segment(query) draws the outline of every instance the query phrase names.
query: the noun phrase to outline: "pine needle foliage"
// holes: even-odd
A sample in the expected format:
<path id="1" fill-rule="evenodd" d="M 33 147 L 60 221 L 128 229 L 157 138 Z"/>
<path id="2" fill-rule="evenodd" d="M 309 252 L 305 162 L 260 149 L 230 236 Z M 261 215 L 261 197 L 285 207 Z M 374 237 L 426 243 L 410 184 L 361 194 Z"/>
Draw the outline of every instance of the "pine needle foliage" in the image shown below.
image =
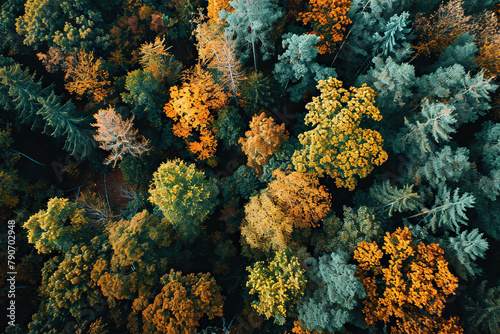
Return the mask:
<path id="1" fill-rule="evenodd" d="M 376 184 L 370 188 L 370 196 L 384 207 L 389 209 L 388 214 L 390 218 L 394 212 L 404 212 L 412 210 L 417 210 L 422 204 L 423 199 L 417 193 L 413 191 L 413 185 L 404 185 L 403 188 L 399 188 L 390 184 L 390 181 L 387 180 L 380 184 Z"/>

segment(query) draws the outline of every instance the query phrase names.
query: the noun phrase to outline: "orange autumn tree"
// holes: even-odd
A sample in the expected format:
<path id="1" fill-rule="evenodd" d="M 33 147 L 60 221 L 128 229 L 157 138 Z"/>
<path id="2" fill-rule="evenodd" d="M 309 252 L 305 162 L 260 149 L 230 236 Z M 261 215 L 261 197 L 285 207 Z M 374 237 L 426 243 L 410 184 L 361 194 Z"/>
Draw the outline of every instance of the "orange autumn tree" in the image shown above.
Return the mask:
<path id="1" fill-rule="evenodd" d="M 205 315 L 211 320 L 216 317 L 223 317 L 223 305 L 225 297 L 220 293 L 221 289 L 217 284 L 215 280 L 209 273 L 205 274 L 200 273 L 184 275 L 180 272 L 177 272 L 172 269 L 170 273 L 163 276 L 161 280 L 163 287 L 161 291 L 155 298 L 153 303 L 149 304 L 142 313 L 144 318 L 143 333 L 191 334 L 196 332 L 200 319 Z"/>
<path id="2" fill-rule="evenodd" d="M 74 93 L 80 98 L 84 96 L 88 96 L 96 103 L 103 102 L 107 97 L 111 95 L 111 88 L 107 87 L 112 83 L 107 80 L 109 75 L 107 71 L 102 68 L 102 63 L 100 59 L 94 60 L 93 52 L 88 53 L 84 50 L 80 50 L 76 58 L 71 57 L 67 59 L 63 66 L 65 67 L 65 78 L 66 82 L 65 87 L 70 93 Z"/>
<path id="3" fill-rule="evenodd" d="M 422 16 L 415 20 L 415 28 L 419 36 L 419 43 L 414 46 L 418 55 L 423 55 L 427 56 L 440 54 L 443 50 L 454 42 L 456 38 L 465 32 L 475 36 L 475 43 L 479 49 L 479 53 L 476 58 L 478 65 L 486 69 L 486 76 L 496 76 L 500 74 L 500 29 L 498 23 L 497 17 L 493 11 L 486 11 L 480 14 L 465 16 L 463 0 L 451 0 L 439 6 L 436 12 L 428 17 Z"/>
<path id="4" fill-rule="evenodd" d="M 242 145 L 242 149 L 248 158 L 247 165 L 251 167 L 259 174 L 262 172 L 262 168 L 269 160 L 274 153 L 279 152 L 283 143 L 289 138 L 285 129 L 285 124 L 277 125 L 272 117 L 267 117 L 263 111 L 260 115 L 254 115 L 250 123 L 250 130 L 245 133 L 245 137 L 239 139 L 238 143 Z"/>
<path id="5" fill-rule="evenodd" d="M 165 105 L 164 110 L 167 116 L 176 122 L 173 127 L 173 134 L 184 139 L 188 145 L 190 152 L 196 155 L 197 160 L 204 160 L 212 157 L 215 155 L 217 144 L 214 133 L 211 127 L 214 120 L 214 113 L 222 107 L 226 105 L 229 97 L 227 93 L 225 93 L 220 85 L 216 83 L 210 72 L 203 70 L 199 64 L 192 69 L 184 72 L 183 77 L 184 82 L 181 87 L 176 86 L 170 87 L 170 101 Z"/>
<path id="6" fill-rule="evenodd" d="M 376 242 L 369 243 L 364 241 L 360 243 L 354 253 L 354 259 L 359 262 L 356 274 L 362 281 L 367 297 L 363 300 L 365 319 L 368 325 L 374 326 L 379 322 L 396 325 L 391 327 L 391 333 L 411 334 L 424 333 L 454 334 L 463 333 L 463 329 L 458 324 L 458 316 L 447 319 L 441 317 L 447 297 L 453 294 L 458 285 L 458 279 L 449 271 L 447 262 L 444 257 L 444 251 L 435 243 L 427 245 L 422 242 L 418 244 L 413 243 L 411 233 L 407 227 L 403 229 L 399 228 L 392 234 L 387 232 L 384 238 L 384 244 L 381 250 Z"/>
<path id="7" fill-rule="evenodd" d="M 224 10 L 228 12 L 233 12 L 234 8 L 229 4 L 229 0 L 209 0 L 208 2 L 207 11 L 207 15 L 209 19 L 209 22 L 215 22 L 220 20 L 219 16 L 218 14 L 220 10 Z"/>
<path id="8" fill-rule="evenodd" d="M 327 215 L 331 205 L 331 198 L 326 188 L 319 184 L 318 179 L 310 175 L 294 172 L 287 175 L 278 168 L 273 174 L 276 179 L 270 182 L 267 188 L 259 194 L 252 197 L 245 207 L 245 219 L 241 228 L 242 237 L 249 246 L 267 252 L 274 250 L 281 250 L 289 246 L 291 233 L 298 228 L 314 228 Z"/>
<path id="9" fill-rule="evenodd" d="M 351 5 L 351 0 L 309 0 L 307 4 L 307 11 L 299 13 L 299 18 L 297 19 L 305 24 L 310 23 L 313 29 L 312 33 L 322 38 L 316 46 L 320 53 L 320 54 L 331 53 L 333 48 L 336 43 L 342 41 L 343 37 L 343 33 L 346 29 L 346 26 L 352 23 L 352 22 L 346 15 Z"/>

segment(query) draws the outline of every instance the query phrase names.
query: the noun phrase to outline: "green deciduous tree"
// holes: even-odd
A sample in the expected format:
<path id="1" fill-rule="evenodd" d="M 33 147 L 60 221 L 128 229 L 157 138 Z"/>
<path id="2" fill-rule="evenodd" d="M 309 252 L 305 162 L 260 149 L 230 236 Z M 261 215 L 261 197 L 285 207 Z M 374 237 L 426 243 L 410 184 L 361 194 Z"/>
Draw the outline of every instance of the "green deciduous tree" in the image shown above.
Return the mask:
<path id="1" fill-rule="evenodd" d="M 51 46 L 59 46 L 66 52 L 81 49 L 91 50 L 95 48 L 104 49 L 109 45 L 109 37 L 105 34 L 104 23 L 101 12 L 102 7 L 98 6 L 94 2 L 87 0 L 81 0 L 70 2 L 61 2 L 54 0 L 28 0 L 25 4 L 25 14 L 16 19 L 16 30 L 19 35 L 24 36 L 24 43 L 37 49 L 45 43 Z"/>
<path id="2" fill-rule="evenodd" d="M 343 219 L 339 218 L 333 214 L 324 219 L 323 225 L 323 229 L 326 234 L 326 240 L 325 245 L 318 245 L 323 247 L 329 252 L 343 252 L 351 256 L 358 243 L 364 241 L 369 242 L 380 239 L 383 233 L 380 222 L 376 218 L 373 209 L 365 206 L 360 206 L 356 212 L 352 207 L 343 206 Z"/>
<path id="3" fill-rule="evenodd" d="M 78 208 L 76 204 L 68 201 L 68 199 L 60 198 L 51 198 L 47 205 L 47 210 L 42 210 L 33 216 L 23 225 L 28 231 L 28 241 L 34 244 L 35 248 L 41 253 L 49 253 L 53 251 L 57 251 L 65 253 L 70 251 L 72 247 L 78 244 L 88 242 L 93 236 L 90 228 L 90 224 L 84 214 L 84 210 Z"/>
<path id="4" fill-rule="evenodd" d="M 218 193 L 218 189 L 215 180 L 206 178 L 204 172 L 196 170 L 195 165 L 186 163 L 178 159 L 164 162 L 153 175 L 153 180 L 149 190 L 150 196 L 149 200 L 153 203 L 158 206 L 162 213 L 184 240 L 189 242 L 193 242 L 195 238 L 200 232 L 200 226 L 203 221 L 213 210 L 216 204 L 216 198 Z"/>

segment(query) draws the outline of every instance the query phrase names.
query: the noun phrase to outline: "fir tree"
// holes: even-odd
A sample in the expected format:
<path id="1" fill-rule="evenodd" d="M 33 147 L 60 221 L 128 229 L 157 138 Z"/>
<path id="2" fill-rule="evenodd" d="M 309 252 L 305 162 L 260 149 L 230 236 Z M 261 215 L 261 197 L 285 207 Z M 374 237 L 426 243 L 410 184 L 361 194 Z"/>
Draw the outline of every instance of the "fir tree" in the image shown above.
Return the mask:
<path id="1" fill-rule="evenodd" d="M 415 179 L 419 181 L 423 178 L 434 188 L 437 188 L 448 181 L 457 182 L 472 168 L 472 164 L 469 161 L 469 149 L 461 147 L 453 151 L 450 146 L 446 146 L 440 151 L 434 151 L 428 158 L 424 165 L 419 166 L 412 173 Z"/>
<path id="2" fill-rule="evenodd" d="M 497 286 L 487 289 L 487 281 L 483 280 L 479 285 L 476 291 L 467 298 L 465 304 L 465 309 L 468 313 L 467 325 L 469 325 L 470 333 L 474 334 L 487 333 L 496 334 L 500 333 L 499 318 L 500 320 L 500 286 Z"/>
<path id="3" fill-rule="evenodd" d="M 291 101 L 296 102 L 300 101 L 304 93 L 316 85 L 318 81 L 327 79 L 330 77 L 336 77 L 336 73 L 334 69 L 318 64 L 315 59 L 319 52 L 314 46 L 320 39 L 318 36 L 310 34 L 299 35 L 288 33 L 282 36 L 283 39 L 282 44 L 286 50 L 282 55 L 278 56 L 278 60 L 273 71 L 274 76 L 279 83 L 289 91 Z"/>
<path id="4" fill-rule="evenodd" d="M 475 36 L 465 32 L 456 38 L 452 44 L 444 49 L 439 56 L 438 60 L 431 69 L 434 69 L 434 71 L 441 67 L 444 68 L 457 64 L 462 65 L 466 71 L 471 71 L 476 67 L 477 63 L 475 57 L 478 52 L 478 48 L 474 42 Z"/>
<path id="5" fill-rule="evenodd" d="M 456 269 L 462 278 L 465 279 L 467 275 L 474 277 L 477 275 L 481 275 L 482 271 L 474 262 L 477 258 L 484 258 L 489 245 L 487 241 L 483 236 L 483 233 L 479 233 L 479 229 L 474 229 L 471 231 L 463 231 L 455 237 L 449 237 L 444 246 L 445 249 L 452 259 L 450 262 Z"/>
<path id="6" fill-rule="evenodd" d="M 269 59 L 274 48 L 273 41 L 269 40 L 272 24 L 283 15 L 283 12 L 279 9 L 275 3 L 268 0 L 236 0 L 228 2 L 235 11 L 229 12 L 223 9 L 219 11 L 219 17 L 227 22 L 228 25 L 225 30 L 226 34 L 230 38 L 235 38 L 239 48 L 243 50 L 243 60 L 249 59 L 251 51 L 254 64 L 255 71 L 257 71 L 257 48 L 262 54 L 263 60 Z"/>
<path id="7" fill-rule="evenodd" d="M 366 296 L 362 283 L 354 276 L 356 270 L 356 266 L 348 263 L 349 256 L 343 252 L 332 252 L 331 254 L 320 257 L 319 261 L 312 257 L 308 258 L 304 261 L 306 268 L 305 276 L 309 286 L 304 297 L 299 302 L 297 306 L 298 318 L 303 325 L 310 331 L 316 331 L 320 333 L 325 331 L 332 332 L 345 330 L 344 325 L 354 319 L 352 310 L 358 305 L 360 299 Z"/>
<path id="8" fill-rule="evenodd" d="M 388 216 L 392 216 L 393 211 L 402 212 L 418 209 L 422 204 L 422 198 L 415 192 L 413 192 L 413 185 L 406 185 L 400 189 L 391 185 L 389 181 L 386 181 L 381 184 L 376 184 L 370 188 L 370 197 L 385 207 L 389 209 Z"/>
<path id="9" fill-rule="evenodd" d="M 409 23 L 408 18 L 410 13 L 404 12 L 400 15 L 394 14 L 389 20 L 383 29 L 383 35 L 379 34 L 379 32 L 375 32 L 373 36 L 374 44 L 374 54 L 378 54 L 380 52 L 386 57 L 394 53 L 398 47 L 400 50 L 399 44 L 406 41 L 406 36 L 411 31 L 407 27 Z M 409 43 L 405 43 L 407 44 L 402 48 L 407 48 Z"/>
<path id="10" fill-rule="evenodd" d="M 465 212 L 468 208 L 474 208 L 475 198 L 472 194 L 466 192 L 461 195 L 459 193 L 459 188 L 455 188 L 453 192 L 444 185 L 441 185 L 439 189 L 438 194 L 435 199 L 435 203 L 431 209 L 424 209 L 420 215 L 424 215 L 424 218 L 434 232 L 438 227 L 443 227 L 447 229 L 452 230 L 458 233 L 460 227 L 459 224 L 465 224 L 468 219 Z"/>
<path id="11" fill-rule="evenodd" d="M 399 133 L 398 138 L 393 144 L 393 148 L 396 153 L 400 153 L 405 151 L 417 156 L 421 156 L 431 151 L 434 143 L 440 143 L 440 141 L 449 141 L 451 138 L 450 134 L 456 132 L 455 123 L 457 122 L 455 114 L 455 107 L 449 104 L 437 103 L 430 104 L 428 100 L 424 100 L 421 113 L 416 116 L 412 122 L 405 118 L 405 128 Z"/>
<path id="12" fill-rule="evenodd" d="M 416 78 L 414 66 L 407 63 L 398 64 L 390 56 L 384 59 L 378 56 L 373 58 L 374 68 L 370 69 L 366 75 L 359 76 L 355 83 L 358 85 L 365 83 L 370 87 L 377 91 L 376 101 L 376 105 L 380 110 L 383 116 L 388 116 L 400 110 L 410 102 L 413 95 L 412 88 L 414 87 Z"/>

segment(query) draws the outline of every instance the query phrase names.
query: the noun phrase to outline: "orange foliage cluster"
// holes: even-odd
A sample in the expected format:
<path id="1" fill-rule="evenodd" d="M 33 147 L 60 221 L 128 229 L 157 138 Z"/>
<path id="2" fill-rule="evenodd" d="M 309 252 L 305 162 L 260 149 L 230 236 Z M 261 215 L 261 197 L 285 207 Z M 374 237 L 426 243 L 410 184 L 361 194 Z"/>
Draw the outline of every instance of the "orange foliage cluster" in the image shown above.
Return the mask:
<path id="1" fill-rule="evenodd" d="M 176 272 L 172 270 L 169 274 L 162 278 L 164 285 L 161 292 L 155 297 L 154 302 L 147 307 L 143 312 L 144 322 L 143 333 L 188 334 L 195 333 L 200 319 L 206 314 L 210 320 L 215 318 L 223 316 L 223 305 L 225 297 L 220 294 L 220 290 L 214 278 L 207 274 L 190 274 L 183 276 L 181 272 Z"/>
<path id="2" fill-rule="evenodd" d="M 486 69 L 486 74 L 490 76 L 495 76 L 500 74 L 500 30 L 497 17 L 493 11 L 488 11 L 479 15 L 473 16 L 466 16 L 463 7 L 463 0 L 451 0 L 446 3 L 441 5 L 437 11 L 428 17 L 419 17 L 415 22 L 415 27 L 418 32 L 420 37 L 418 45 L 414 45 L 418 55 L 424 55 L 439 54 L 447 47 L 452 44 L 455 39 L 463 33 L 467 32 L 475 36 L 475 42 L 479 50 L 479 54 L 476 59 L 479 65 Z"/>
<path id="3" fill-rule="evenodd" d="M 209 0 L 208 2 L 207 11 L 207 15 L 209 19 L 209 22 L 219 21 L 219 17 L 218 13 L 220 10 L 224 10 L 228 12 L 233 12 L 234 8 L 229 4 L 229 0 Z"/>
<path id="4" fill-rule="evenodd" d="M 108 60 L 119 66 L 136 64 L 138 60 L 138 47 L 140 42 L 144 40 L 146 35 L 155 32 L 159 34 L 163 34 L 165 30 L 162 19 L 162 13 L 157 11 L 153 11 L 151 7 L 147 6 L 141 6 L 139 1 L 126 1 L 122 4 L 126 15 L 120 17 L 110 31 L 112 47 L 111 56 Z"/>
<path id="5" fill-rule="evenodd" d="M 164 110 L 167 116 L 171 118 L 176 122 L 173 127 L 174 135 L 184 139 L 188 143 L 190 152 L 197 155 L 197 160 L 202 160 L 207 159 L 215 155 L 217 144 L 214 132 L 209 128 L 214 120 L 213 111 L 217 110 L 226 105 L 229 97 L 215 81 L 210 73 L 202 69 L 198 64 L 193 70 L 187 71 L 184 75 L 184 82 L 180 89 L 177 85 L 170 88 L 170 101 L 165 105 Z M 199 134 L 198 141 L 191 139 L 195 131 Z"/>
<path id="6" fill-rule="evenodd" d="M 305 24 L 311 23 L 313 29 L 312 33 L 318 35 L 321 39 L 319 43 L 316 46 L 320 53 L 320 54 L 331 53 L 335 44 L 343 39 L 343 33 L 346 29 L 346 26 L 352 23 L 352 22 L 346 15 L 351 5 L 351 0 L 309 0 L 307 6 L 308 11 L 299 13 L 299 19 Z"/>
<path id="7" fill-rule="evenodd" d="M 449 271 L 447 262 L 444 258 L 444 251 L 435 243 L 427 245 L 421 242 L 417 244 L 413 243 L 411 233 L 407 227 L 403 229 L 399 228 L 392 234 L 387 233 L 381 250 L 376 242 L 361 242 L 354 253 L 354 259 L 359 262 L 356 274 L 362 280 L 367 296 L 363 301 L 366 324 L 375 325 L 378 320 L 388 323 L 395 318 L 397 327 L 392 327 L 391 333 L 438 333 L 442 334 L 463 333 L 462 329 L 457 323 L 459 318 L 443 319 L 441 316 L 447 297 L 453 294 L 458 285 L 458 279 Z M 388 257 L 388 266 L 382 265 L 385 261 L 384 256 Z"/>
<path id="8" fill-rule="evenodd" d="M 330 196 L 325 187 L 319 184 L 318 179 L 312 176 L 296 172 L 291 173 L 287 175 L 279 169 L 272 174 L 277 179 L 269 183 L 268 188 L 258 195 L 253 196 L 245 207 L 245 219 L 241 229 L 242 237 L 250 246 L 267 252 L 271 250 L 281 250 L 289 246 L 291 234 L 295 228 L 312 228 L 327 215 L 331 205 Z"/>
<path id="9" fill-rule="evenodd" d="M 259 116 L 255 115 L 250 122 L 250 131 L 245 132 L 245 138 L 240 138 L 238 142 L 242 145 L 242 149 L 248 158 L 247 165 L 251 167 L 259 174 L 262 172 L 262 167 L 268 162 L 272 155 L 280 150 L 283 143 L 288 137 L 284 124 L 277 126 L 272 117 L 265 117 L 265 113 L 261 113 Z"/>
<path id="10" fill-rule="evenodd" d="M 75 93 L 79 96 L 88 95 L 97 103 L 104 101 L 107 97 L 111 95 L 111 88 L 104 88 L 112 83 L 107 80 L 109 75 L 108 72 L 100 68 L 102 64 L 100 59 L 94 60 L 93 52 L 88 53 L 84 50 L 80 50 L 76 59 L 66 62 L 65 77 L 66 81 L 68 81 L 65 85 L 66 89 L 71 93 Z"/>

